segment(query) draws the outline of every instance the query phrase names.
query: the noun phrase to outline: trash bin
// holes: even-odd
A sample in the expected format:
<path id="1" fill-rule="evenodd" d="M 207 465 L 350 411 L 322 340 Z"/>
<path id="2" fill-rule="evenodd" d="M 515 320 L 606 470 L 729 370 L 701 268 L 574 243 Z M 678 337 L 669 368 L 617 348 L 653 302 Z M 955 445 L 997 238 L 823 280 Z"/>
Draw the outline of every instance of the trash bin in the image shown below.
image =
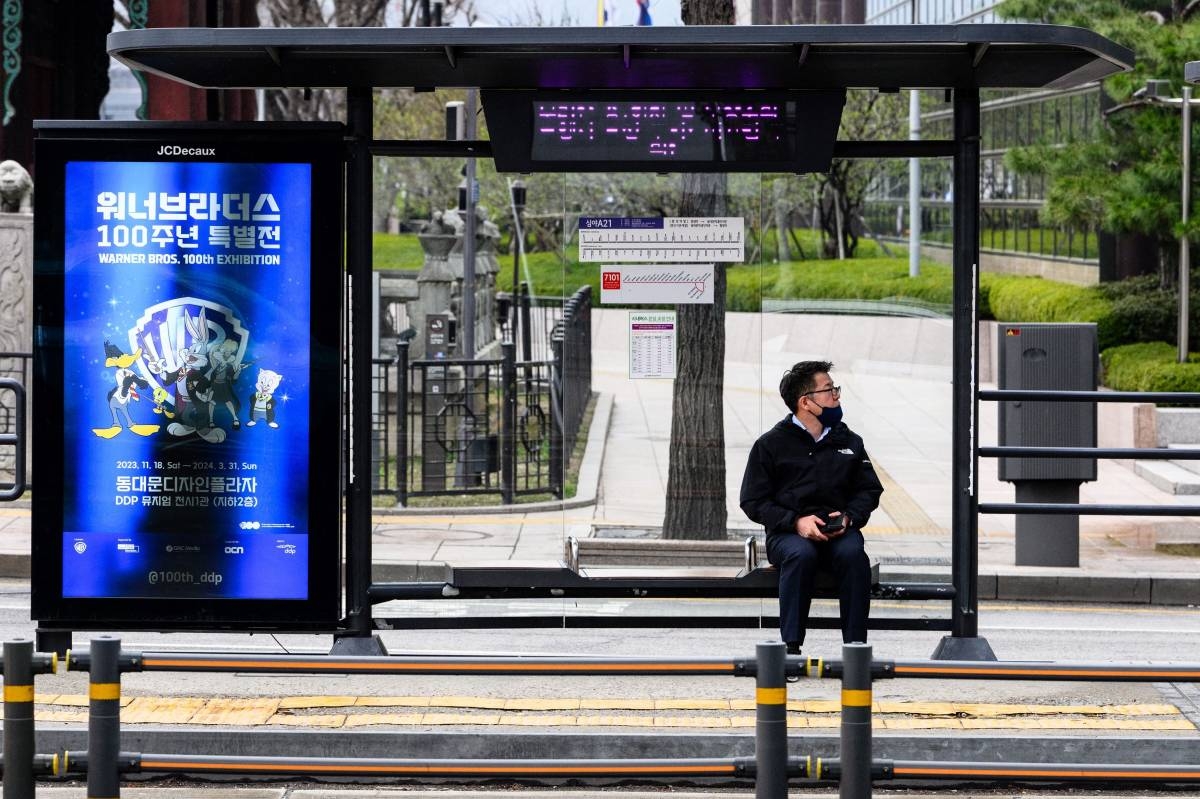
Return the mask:
<path id="1" fill-rule="evenodd" d="M 1038 323 L 1000 325 L 999 389 L 1094 391 L 1098 384 L 1099 359 L 1095 324 L 1056 324 Z M 999 412 L 999 441 L 1002 446 L 1096 447 L 1097 438 L 1096 403 L 1004 401 Z M 1078 503 L 1080 483 L 1097 479 L 1096 458 L 1026 458 L 1008 457 L 1000 459 L 999 478 L 1014 483 L 1017 503 Z M 1017 514 L 1015 565 L 1079 566 L 1079 515 Z"/>

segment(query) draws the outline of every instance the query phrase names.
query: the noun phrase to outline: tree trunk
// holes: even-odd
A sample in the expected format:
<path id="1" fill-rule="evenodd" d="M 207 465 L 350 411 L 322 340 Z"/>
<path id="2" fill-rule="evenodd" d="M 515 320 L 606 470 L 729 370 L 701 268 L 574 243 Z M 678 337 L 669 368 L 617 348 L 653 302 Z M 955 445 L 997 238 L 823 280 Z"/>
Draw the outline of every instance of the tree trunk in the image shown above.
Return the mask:
<path id="1" fill-rule="evenodd" d="M 663 536 L 668 539 L 699 539 L 718 540 L 726 538 L 725 469 L 723 417 L 723 386 L 726 282 L 724 264 L 716 264 L 714 275 L 714 302 L 710 305 L 684 305 L 679 308 L 677 322 L 677 376 L 673 386 L 673 411 Z M 682 174 L 680 181 L 681 193 L 680 216 L 725 216 L 727 212 L 727 177 L 722 174 Z M 735 24 L 733 0 L 681 0 L 681 20 L 689 25 Z"/>
<path id="2" fill-rule="evenodd" d="M 664 538 L 720 540 L 726 538 L 727 518 L 722 392 L 725 345 L 725 266 L 717 263 L 714 275 L 714 304 L 681 305 L 678 312 L 677 375 L 674 385 L 672 423 L 664 529 Z M 726 176 L 710 174 L 683 174 L 681 178 L 682 198 L 680 216 L 726 216 Z"/>

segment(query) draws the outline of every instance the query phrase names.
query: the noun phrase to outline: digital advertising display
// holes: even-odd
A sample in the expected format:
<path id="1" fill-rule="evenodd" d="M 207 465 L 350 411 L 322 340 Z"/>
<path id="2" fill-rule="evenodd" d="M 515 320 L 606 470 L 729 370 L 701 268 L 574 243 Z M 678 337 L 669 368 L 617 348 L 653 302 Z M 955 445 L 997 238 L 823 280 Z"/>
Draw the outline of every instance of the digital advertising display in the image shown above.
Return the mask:
<path id="1" fill-rule="evenodd" d="M 139 130 L 125 126 L 106 139 L 102 128 L 39 131 L 36 223 L 36 380 L 43 407 L 35 427 L 34 614 L 36 618 L 159 626 L 266 624 L 280 627 L 327 628 L 337 619 L 339 551 L 339 463 L 339 317 L 341 197 L 337 136 L 254 131 L 249 138 L 217 130 Z"/>

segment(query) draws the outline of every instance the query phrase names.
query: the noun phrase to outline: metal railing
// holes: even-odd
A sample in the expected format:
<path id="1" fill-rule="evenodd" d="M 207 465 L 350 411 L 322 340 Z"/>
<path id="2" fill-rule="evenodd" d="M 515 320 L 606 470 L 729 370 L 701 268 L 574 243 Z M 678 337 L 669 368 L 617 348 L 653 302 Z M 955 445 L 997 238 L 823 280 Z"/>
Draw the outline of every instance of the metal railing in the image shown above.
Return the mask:
<path id="1" fill-rule="evenodd" d="M 336 775 L 367 777 L 465 777 L 469 778 L 558 777 L 687 777 L 754 778 L 759 799 L 786 799 L 788 777 L 809 775 L 811 759 L 787 755 L 786 674 L 800 670 L 799 658 L 787 659 L 782 642 L 760 643 L 753 658 L 734 659 L 590 658 L 579 657 L 495 658 L 453 657 L 353 657 L 123 652 L 120 640 L 108 636 L 92 639 L 89 653 L 67 656 L 68 670 L 89 672 L 88 749 L 64 752 L 60 761 L 56 755 L 33 755 L 33 673 L 47 673 L 56 662 L 51 656 L 33 655 L 31 641 L 5 645 L 3 664 L 6 694 L 4 799 L 34 797 L 34 774 L 86 774 L 88 796 L 120 797 L 120 775 L 133 773 L 326 777 Z M 120 752 L 121 673 L 145 671 L 307 674 L 426 674 L 576 676 L 582 675 L 735 676 L 756 678 L 756 728 L 755 757 L 599 759 L 437 759 L 229 756 Z M 19 713 L 10 714 L 10 704 L 18 705 Z M 18 701 L 8 702 L 10 692 Z"/>
<path id="2" fill-rule="evenodd" d="M 499 359 L 409 360 L 407 341 L 398 341 L 395 361 L 373 360 L 372 454 L 375 494 L 393 494 L 402 506 L 414 497 L 498 494 L 505 505 L 520 496 L 547 494 L 562 499 L 567 464 L 582 425 L 591 392 L 591 289 L 588 285 L 555 307 L 540 300 L 536 308 L 523 291 L 512 313 L 521 315 L 516 325 L 521 344 L 512 341 L 512 322 L 504 325 L 506 336 Z M 518 345 L 525 358 L 517 360 Z"/>
<path id="3" fill-rule="evenodd" d="M 842 679 L 842 733 L 839 759 L 817 760 L 814 777 L 819 780 L 834 780 L 840 782 L 842 799 L 869 799 L 874 780 L 941 780 L 997 782 L 1052 781 L 1057 782 L 1200 783 L 1200 765 L 1166 765 L 1048 762 L 909 761 L 873 758 L 872 725 L 872 680 L 888 678 L 958 679 L 1049 681 L 1200 682 L 1200 664 L 1175 664 L 1171 665 L 1047 662 L 903 661 L 873 660 L 871 647 L 865 644 L 845 644 L 842 661 L 809 660 L 805 668 L 806 675 Z"/>
<path id="4" fill-rule="evenodd" d="M 32 355 L 26 352 L 0 352 L 0 501 L 7 501 L 19 498 L 27 488 L 25 470 L 27 461 L 26 388 L 29 384 Z"/>
<path id="5" fill-rule="evenodd" d="M 1200 516 L 1200 505 L 1151 505 L 1092 503 L 979 503 L 978 513 L 1000 514 L 1092 515 L 1139 516 Z M 1200 392 L 1136 392 L 1004 389 L 978 391 L 980 401 L 1112 402 L 1143 402 L 1200 405 Z M 980 457 L 1159 459 L 1200 460 L 1200 450 L 1166 450 L 1159 448 L 1119 448 L 1032 446 L 978 447 Z"/>
<path id="6" fill-rule="evenodd" d="M 0 378 L 0 397 L 9 392 L 13 397 L 13 403 L 0 405 L 6 411 L 4 420 L 0 421 L 0 472 L 7 477 L 11 474 L 11 482 L 6 480 L 0 487 L 0 501 L 9 501 L 17 499 L 24 493 L 26 486 L 25 472 L 26 462 L 26 433 L 25 420 L 26 396 L 23 383 L 13 379 Z M 8 447 L 12 447 L 12 455 L 8 453 Z"/>
<path id="7" fill-rule="evenodd" d="M 1200 783 L 1199 765 L 1126 765 L 1109 763 L 920 761 L 873 758 L 873 681 L 880 679 L 1006 679 L 1032 681 L 1200 682 L 1200 664 L 1140 664 L 1007 661 L 1003 662 L 874 660 L 869 644 L 844 644 L 840 661 L 786 656 L 782 642 L 759 643 L 753 658 L 665 659 L 661 658 L 388 656 L 350 657 L 259 654 L 208 654 L 124 651 L 118 638 L 93 638 L 88 654 L 67 655 L 67 670 L 89 672 L 88 749 L 56 755 L 34 754 L 34 675 L 56 672 L 57 660 L 51 655 L 34 654 L 29 640 L 4 643 L 5 694 L 3 799 L 34 796 L 35 775 L 86 774 L 89 796 L 119 797 L 121 774 L 135 773 L 315 777 L 319 776 L 504 778 L 595 777 L 625 778 L 718 777 L 754 779 L 757 799 L 784 799 L 791 777 L 839 782 L 842 799 L 868 799 L 874 780 L 928 780 L 1099 782 Z M 148 671 L 272 674 L 388 674 L 588 676 L 732 676 L 756 678 L 756 731 L 753 758 L 525 759 L 453 759 L 238 756 L 119 752 L 122 673 Z M 833 678 L 841 681 L 841 719 L 838 758 L 790 757 L 787 732 L 787 678 Z"/>
<path id="8" fill-rule="evenodd" d="M 984 200 L 980 200 L 980 247 L 982 251 L 1018 256 L 1067 260 L 1095 265 L 1099 257 L 1098 233 L 1092 229 L 1079 229 L 1069 226 L 1047 226 L 1039 217 L 1043 202 L 1036 200 Z M 876 235 L 890 241 L 907 241 L 908 200 L 875 200 L 867 203 L 864 214 L 869 229 Z M 953 203 L 949 201 L 921 200 L 921 244 L 950 247 L 952 241 Z M 902 220 L 899 232 L 896 227 L 898 217 Z"/>

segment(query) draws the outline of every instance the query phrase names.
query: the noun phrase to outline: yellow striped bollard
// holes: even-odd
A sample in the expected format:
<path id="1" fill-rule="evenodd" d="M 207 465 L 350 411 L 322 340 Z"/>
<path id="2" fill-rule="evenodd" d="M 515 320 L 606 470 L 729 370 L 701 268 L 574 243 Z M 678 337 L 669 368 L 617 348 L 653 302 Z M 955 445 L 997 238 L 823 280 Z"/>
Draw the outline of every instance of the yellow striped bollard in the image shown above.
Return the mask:
<path id="1" fill-rule="evenodd" d="M 786 652 L 782 641 L 758 643 L 756 652 L 756 799 L 787 799 L 788 769 L 785 666 Z"/>
<path id="2" fill-rule="evenodd" d="M 872 680 L 871 676 L 872 646 L 861 643 L 852 643 L 843 645 L 843 659 L 840 764 L 841 773 L 839 785 L 839 799 L 869 799 L 872 795 L 871 767 L 872 763 Z"/>
<path id="3" fill-rule="evenodd" d="M 120 795 L 118 756 L 120 747 L 120 640 L 106 636 L 90 640 L 88 745 L 87 754 L 87 799 L 117 799 Z"/>

